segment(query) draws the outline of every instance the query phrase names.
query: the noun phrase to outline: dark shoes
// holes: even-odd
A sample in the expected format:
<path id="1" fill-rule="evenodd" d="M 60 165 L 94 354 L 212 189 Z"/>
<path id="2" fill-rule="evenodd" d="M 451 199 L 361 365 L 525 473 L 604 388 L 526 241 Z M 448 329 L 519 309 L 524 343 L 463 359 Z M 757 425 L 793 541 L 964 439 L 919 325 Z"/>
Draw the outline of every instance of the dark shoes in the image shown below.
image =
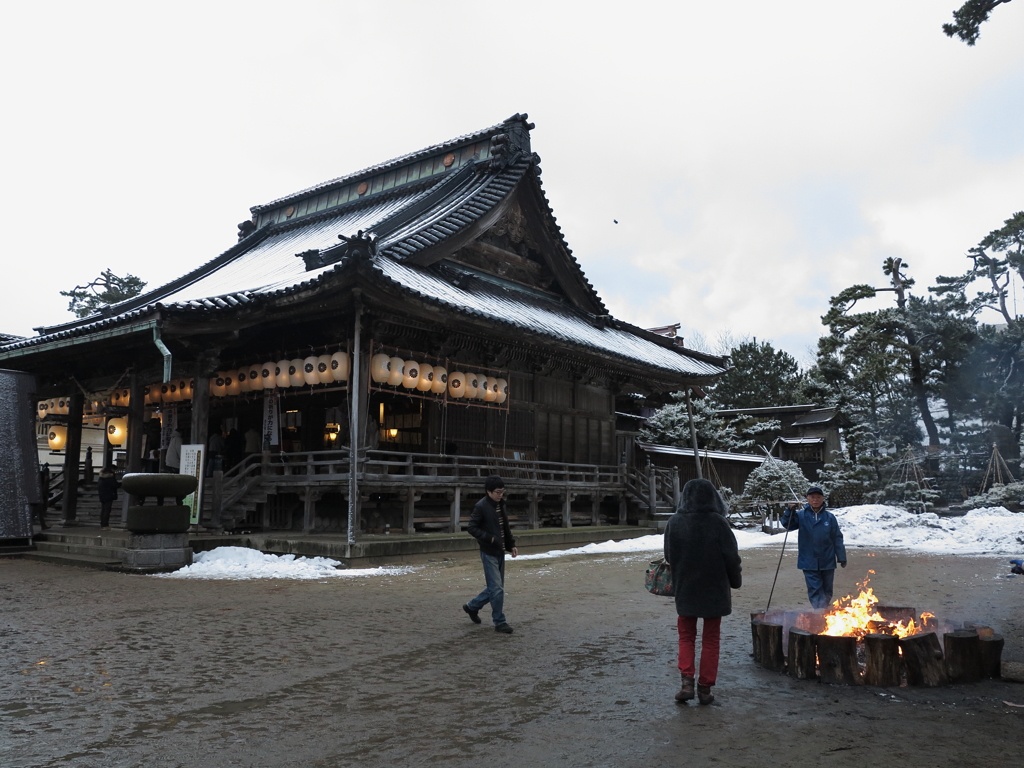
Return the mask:
<path id="1" fill-rule="evenodd" d="M 501 624 L 496 626 L 495 629 L 496 632 L 506 634 L 512 634 L 514 629 L 506 623 Z"/>
<path id="2" fill-rule="evenodd" d="M 710 705 L 714 700 L 714 696 L 711 690 L 711 686 L 697 685 L 697 692 L 698 700 L 701 705 Z"/>
<path id="3" fill-rule="evenodd" d="M 683 702 L 691 700 L 695 697 L 695 683 L 694 678 L 683 675 L 681 688 L 674 698 L 676 702 Z"/>
<path id="4" fill-rule="evenodd" d="M 476 624 L 480 624 L 481 620 L 478 614 L 478 611 L 471 609 L 468 604 L 464 604 L 463 609 L 467 614 L 472 622 Z"/>

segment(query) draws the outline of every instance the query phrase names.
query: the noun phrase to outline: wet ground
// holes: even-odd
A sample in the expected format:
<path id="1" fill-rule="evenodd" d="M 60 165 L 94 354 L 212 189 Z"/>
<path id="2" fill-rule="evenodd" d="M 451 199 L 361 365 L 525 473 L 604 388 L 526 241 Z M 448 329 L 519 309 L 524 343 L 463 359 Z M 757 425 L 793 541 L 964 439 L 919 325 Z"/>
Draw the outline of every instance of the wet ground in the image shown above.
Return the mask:
<path id="1" fill-rule="evenodd" d="M 744 551 L 744 588 L 735 594 L 734 614 L 723 622 L 723 657 L 714 706 L 676 706 L 675 615 L 671 601 L 649 595 L 642 587 L 647 556 L 627 555 L 509 562 L 506 612 L 516 634 L 499 636 L 488 625 L 472 625 L 459 607 L 483 586 L 478 558 L 462 555 L 449 562 L 426 562 L 413 575 L 320 581 L 181 581 L 75 569 L 25 561 L 0 560 L 0 765 L 10 768 L 45 766 L 253 766 L 633 766 L 724 765 L 749 766 L 902 764 L 935 766 L 998 765 L 1019 760 L 1024 739 L 1024 710 L 1002 702 L 1024 703 L 1024 685 L 998 681 L 933 689 L 844 688 L 797 681 L 756 668 L 750 658 L 749 611 L 764 609 L 779 550 Z M 844 594 L 870 567 L 877 571 L 872 584 L 884 602 L 992 625 L 1007 638 L 1004 660 L 1024 661 L 1024 576 L 1006 580 L 1007 557 L 938 557 L 852 549 L 849 567 L 837 576 L 837 594 Z M 801 607 L 806 596 L 794 557 L 786 556 L 772 607 Z"/>

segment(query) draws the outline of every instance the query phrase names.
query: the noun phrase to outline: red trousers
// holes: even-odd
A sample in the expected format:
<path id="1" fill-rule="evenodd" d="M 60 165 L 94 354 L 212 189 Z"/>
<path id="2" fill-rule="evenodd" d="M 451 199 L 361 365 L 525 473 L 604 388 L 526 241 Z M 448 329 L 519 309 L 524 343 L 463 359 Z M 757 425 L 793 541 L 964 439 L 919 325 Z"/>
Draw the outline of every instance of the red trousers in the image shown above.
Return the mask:
<path id="1" fill-rule="evenodd" d="M 700 673 L 697 681 L 699 685 L 712 686 L 716 683 L 720 649 L 721 617 L 703 618 L 702 646 L 700 662 Z M 695 648 L 697 624 L 698 617 L 688 616 L 679 616 L 677 622 L 679 645 L 678 668 L 685 677 L 695 677 Z"/>

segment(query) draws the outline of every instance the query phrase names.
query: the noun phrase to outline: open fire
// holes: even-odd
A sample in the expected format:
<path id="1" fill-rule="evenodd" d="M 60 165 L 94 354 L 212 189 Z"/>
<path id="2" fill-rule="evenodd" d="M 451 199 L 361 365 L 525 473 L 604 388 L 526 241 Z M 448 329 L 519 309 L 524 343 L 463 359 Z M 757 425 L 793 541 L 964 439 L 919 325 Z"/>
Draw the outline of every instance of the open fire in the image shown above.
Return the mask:
<path id="1" fill-rule="evenodd" d="M 831 610 L 824 614 L 825 628 L 819 634 L 834 636 L 846 636 L 863 637 L 869 634 L 886 634 L 903 638 L 934 629 L 934 614 L 925 611 L 920 614 L 918 622 L 912 617 L 900 620 L 882 615 L 878 609 L 879 600 L 869 586 L 870 576 L 866 576 L 857 586 L 860 591 L 855 597 L 848 595 L 835 601 Z M 874 575 L 874 570 L 868 570 L 870 575 Z"/>

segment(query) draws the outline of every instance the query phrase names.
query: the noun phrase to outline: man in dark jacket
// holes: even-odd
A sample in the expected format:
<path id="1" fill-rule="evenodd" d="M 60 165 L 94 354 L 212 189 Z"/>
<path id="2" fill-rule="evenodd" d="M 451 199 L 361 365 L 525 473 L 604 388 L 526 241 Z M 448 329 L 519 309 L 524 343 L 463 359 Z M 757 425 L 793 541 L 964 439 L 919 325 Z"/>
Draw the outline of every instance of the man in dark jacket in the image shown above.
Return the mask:
<path id="1" fill-rule="evenodd" d="M 727 519 L 725 506 L 716 488 L 708 480 L 694 479 L 685 484 L 679 509 L 668 521 L 664 536 L 664 552 L 671 569 L 677 614 L 678 645 L 679 651 L 678 664 L 683 684 L 675 699 L 679 703 L 694 699 L 696 633 L 698 617 L 703 619 L 702 646 L 697 691 L 700 704 L 709 705 L 715 700 L 710 688 L 716 684 L 719 658 L 721 617 L 731 614 L 731 589 L 740 589 L 742 582 L 742 567 L 735 536 Z"/>
<path id="2" fill-rule="evenodd" d="M 478 611 L 490 602 L 495 630 L 500 633 L 510 634 L 514 631 L 506 622 L 503 611 L 504 591 L 504 574 L 505 552 L 510 552 L 514 559 L 518 553 L 505 510 L 503 480 L 497 476 L 489 476 L 485 484 L 486 494 L 474 507 L 467 530 L 479 542 L 481 559 L 483 564 L 486 587 L 481 593 L 464 605 L 463 609 L 474 623 L 481 623 Z"/>
<path id="3" fill-rule="evenodd" d="M 782 526 L 789 530 L 798 529 L 798 558 L 797 567 L 803 571 L 810 603 L 814 609 L 825 609 L 832 600 L 836 563 L 845 568 L 848 562 L 843 537 L 836 517 L 826 509 L 824 495 L 821 488 L 812 485 L 807 492 L 807 502 L 802 509 L 797 509 L 797 504 L 789 504 L 781 520 Z"/>

